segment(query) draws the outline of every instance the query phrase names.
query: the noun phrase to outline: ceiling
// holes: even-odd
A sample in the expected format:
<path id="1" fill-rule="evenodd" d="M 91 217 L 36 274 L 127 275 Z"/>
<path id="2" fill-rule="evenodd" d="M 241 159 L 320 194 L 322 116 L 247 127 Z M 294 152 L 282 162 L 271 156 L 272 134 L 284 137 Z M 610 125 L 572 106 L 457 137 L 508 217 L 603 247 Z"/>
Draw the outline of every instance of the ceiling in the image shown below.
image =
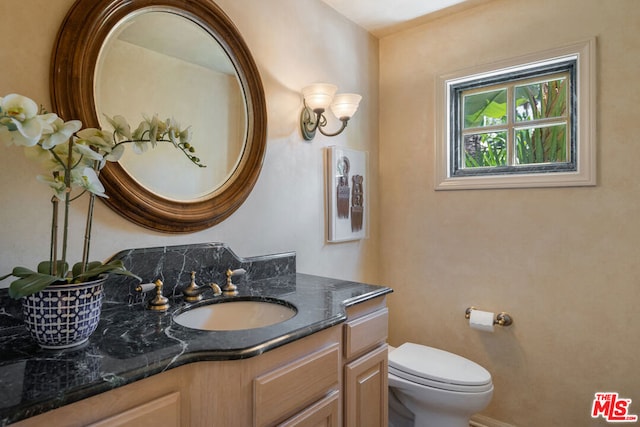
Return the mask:
<path id="1" fill-rule="evenodd" d="M 379 37 L 387 35 L 404 27 L 408 23 L 424 20 L 454 6 L 467 7 L 479 1 L 473 0 L 354 0 L 322 0 L 347 18 Z"/>

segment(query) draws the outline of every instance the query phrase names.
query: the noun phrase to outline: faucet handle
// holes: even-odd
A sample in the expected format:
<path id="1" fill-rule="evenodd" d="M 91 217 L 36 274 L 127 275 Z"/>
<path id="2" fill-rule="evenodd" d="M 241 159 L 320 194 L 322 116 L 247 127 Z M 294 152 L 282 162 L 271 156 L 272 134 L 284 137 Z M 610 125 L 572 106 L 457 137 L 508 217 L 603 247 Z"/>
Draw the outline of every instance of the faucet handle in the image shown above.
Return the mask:
<path id="1" fill-rule="evenodd" d="M 245 269 L 240 268 L 235 270 L 227 269 L 226 273 L 227 279 L 225 286 L 222 289 L 225 295 L 230 296 L 234 296 L 238 294 L 237 287 L 236 285 L 232 283 L 232 277 L 242 275 L 246 273 Z"/>
<path id="2" fill-rule="evenodd" d="M 246 270 L 242 268 L 237 268 L 239 269 L 233 269 L 235 270 L 228 269 L 226 273 L 227 277 L 233 277 L 245 274 L 246 272 Z"/>
<path id="3" fill-rule="evenodd" d="M 163 312 L 168 310 L 169 307 L 168 298 L 163 296 L 163 283 L 159 278 L 155 282 L 151 283 L 147 283 L 138 285 L 135 290 L 142 294 L 156 290 L 156 295 L 149 302 L 147 308 L 150 310 Z"/>
<path id="4" fill-rule="evenodd" d="M 135 290 L 140 293 L 145 293 L 154 290 L 156 286 L 155 283 L 145 283 L 143 284 L 139 284 L 136 288 Z"/>

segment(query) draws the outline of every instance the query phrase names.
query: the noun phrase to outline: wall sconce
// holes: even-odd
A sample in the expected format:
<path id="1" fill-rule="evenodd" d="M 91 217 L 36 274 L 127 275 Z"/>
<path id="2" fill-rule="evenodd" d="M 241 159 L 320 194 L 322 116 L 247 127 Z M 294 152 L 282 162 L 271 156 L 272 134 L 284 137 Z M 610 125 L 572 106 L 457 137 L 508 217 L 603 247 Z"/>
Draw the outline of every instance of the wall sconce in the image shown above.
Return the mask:
<path id="1" fill-rule="evenodd" d="M 350 118 L 354 115 L 358 108 L 359 103 L 362 98 L 360 95 L 344 93 L 335 95 L 338 87 L 332 84 L 320 83 L 316 83 L 302 89 L 304 100 L 304 107 L 301 113 L 300 121 L 302 134 L 305 140 L 309 141 L 314 138 L 317 130 L 324 135 L 330 137 L 338 135 L 345 129 Z M 333 133 L 328 133 L 323 130 L 327 123 L 324 113 L 329 106 L 334 115 L 343 123 L 339 130 Z"/>

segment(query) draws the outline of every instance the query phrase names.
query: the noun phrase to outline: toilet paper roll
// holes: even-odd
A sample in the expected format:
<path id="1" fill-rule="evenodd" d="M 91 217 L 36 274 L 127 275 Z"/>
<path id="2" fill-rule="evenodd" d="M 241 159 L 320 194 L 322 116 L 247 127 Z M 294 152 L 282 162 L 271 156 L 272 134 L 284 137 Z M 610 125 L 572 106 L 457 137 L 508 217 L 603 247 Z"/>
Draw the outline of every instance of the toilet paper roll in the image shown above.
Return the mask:
<path id="1" fill-rule="evenodd" d="M 470 328 L 488 332 L 494 332 L 494 313 L 490 312 L 483 311 L 477 310 L 472 310 L 470 314 L 469 322 Z"/>

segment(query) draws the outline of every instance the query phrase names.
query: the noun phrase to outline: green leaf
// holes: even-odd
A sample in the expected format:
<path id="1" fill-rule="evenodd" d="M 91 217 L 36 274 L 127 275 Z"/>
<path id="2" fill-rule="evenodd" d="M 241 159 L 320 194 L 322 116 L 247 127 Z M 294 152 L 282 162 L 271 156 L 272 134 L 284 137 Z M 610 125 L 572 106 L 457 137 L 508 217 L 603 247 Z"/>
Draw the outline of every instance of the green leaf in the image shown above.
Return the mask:
<path id="1" fill-rule="evenodd" d="M 123 275 L 136 278 L 140 281 L 143 281 L 140 277 L 127 270 L 126 269 L 122 260 L 112 260 L 111 262 L 104 264 L 99 262 L 95 262 L 89 263 L 90 268 L 85 271 L 86 272 L 73 277 L 75 282 L 80 282 L 84 279 L 88 279 L 99 275 L 105 273 Z"/>
<path id="2" fill-rule="evenodd" d="M 80 276 L 82 273 L 82 262 L 77 262 L 72 268 L 72 275 L 74 278 Z M 102 262 L 98 261 L 88 262 L 85 268 L 85 272 L 102 265 Z"/>
<path id="3" fill-rule="evenodd" d="M 27 277 L 33 274 L 36 274 L 36 272 L 27 268 L 23 267 L 15 267 L 10 275 L 5 276 L 5 277 L 12 276 L 23 278 Z"/>
<path id="4" fill-rule="evenodd" d="M 44 274 L 52 274 L 52 268 L 51 270 L 52 263 L 49 261 L 43 261 L 38 264 L 37 269 L 38 272 Z M 61 277 L 65 276 L 68 270 L 68 264 L 60 260 L 57 263 L 57 275 Z"/>
<path id="5" fill-rule="evenodd" d="M 9 290 L 9 295 L 11 298 L 18 299 L 28 295 L 30 295 L 41 290 L 54 283 L 61 280 L 59 277 L 46 274 L 32 272 L 30 275 L 23 277 L 11 283 Z M 16 268 L 22 268 L 21 266 Z"/>
<path id="6" fill-rule="evenodd" d="M 463 127 L 468 128 L 482 125 L 483 117 L 488 117 L 496 119 L 506 118 L 507 110 L 506 96 L 507 92 L 505 88 L 500 90 L 470 95 L 465 97 L 464 104 L 465 123 Z"/>

